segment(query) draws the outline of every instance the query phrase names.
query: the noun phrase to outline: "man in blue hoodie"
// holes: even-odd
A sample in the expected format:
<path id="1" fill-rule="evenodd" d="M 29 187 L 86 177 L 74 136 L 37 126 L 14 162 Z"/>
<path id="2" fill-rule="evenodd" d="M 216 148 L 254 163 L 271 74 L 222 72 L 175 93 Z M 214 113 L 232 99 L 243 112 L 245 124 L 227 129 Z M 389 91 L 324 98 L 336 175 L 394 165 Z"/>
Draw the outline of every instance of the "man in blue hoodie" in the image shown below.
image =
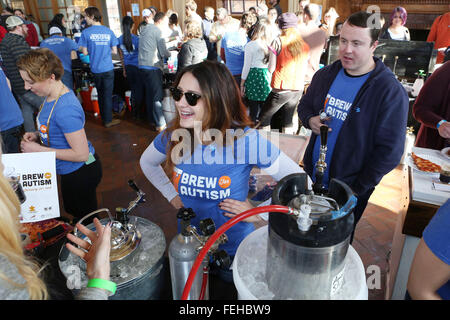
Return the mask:
<path id="1" fill-rule="evenodd" d="M 301 100 L 298 107 L 298 113 L 303 125 L 313 132 L 304 157 L 305 170 L 315 182 L 315 164 L 319 158 L 320 138 L 320 126 L 325 125 L 329 127 L 326 158 L 327 168 L 323 180 L 325 188 L 333 177 L 348 184 L 356 194 L 358 202 L 354 212 L 356 225 L 363 213 L 371 194 L 382 177 L 398 165 L 404 150 L 404 144 L 409 103 L 407 94 L 392 72 L 377 58 L 373 54 L 378 44 L 379 31 L 376 27 L 371 14 L 361 11 L 350 16 L 344 24 L 340 35 L 339 46 L 339 60 L 316 72 L 306 93 Z"/>

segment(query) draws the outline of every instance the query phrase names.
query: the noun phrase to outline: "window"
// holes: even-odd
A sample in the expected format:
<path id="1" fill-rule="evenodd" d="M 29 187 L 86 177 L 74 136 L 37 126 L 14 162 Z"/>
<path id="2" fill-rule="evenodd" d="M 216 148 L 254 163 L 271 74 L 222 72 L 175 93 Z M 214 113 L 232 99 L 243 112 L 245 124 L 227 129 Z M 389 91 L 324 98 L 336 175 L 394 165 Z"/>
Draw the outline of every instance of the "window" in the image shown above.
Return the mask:
<path id="1" fill-rule="evenodd" d="M 0 5 L 2 5 L 2 7 L 6 7 L 7 6 L 14 9 L 20 9 L 24 11 L 25 13 L 25 8 L 23 2 L 24 1 L 8 0 L 2 0 L 1 2 L 0 0 Z"/>
<path id="2" fill-rule="evenodd" d="M 242 14 L 247 11 L 252 7 L 256 7 L 258 3 L 262 2 L 261 1 L 253 0 L 224 0 L 223 3 L 223 7 L 227 9 L 230 15 L 231 14 Z"/>

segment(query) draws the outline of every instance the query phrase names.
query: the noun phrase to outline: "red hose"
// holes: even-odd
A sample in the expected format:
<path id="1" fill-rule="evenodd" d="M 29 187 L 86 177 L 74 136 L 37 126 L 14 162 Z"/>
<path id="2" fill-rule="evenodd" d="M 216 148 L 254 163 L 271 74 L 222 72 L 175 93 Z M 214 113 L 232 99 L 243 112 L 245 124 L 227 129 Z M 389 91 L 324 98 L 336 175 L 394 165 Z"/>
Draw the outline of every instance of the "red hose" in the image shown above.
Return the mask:
<path id="1" fill-rule="evenodd" d="M 200 293 L 199 298 L 199 300 L 203 300 L 206 292 L 206 290 L 208 279 L 208 273 L 209 269 L 206 265 L 203 269 L 203 273 L 202 284 Z"/>
<path id="2" fill-rule="evenodd" d="M 218 238 L 230 228 L 239 222 L 252 216 L 266 212 L 272 212 L 289 213 L 290 211 L 289 207 L 278 205 L 268 205 L 270 206 L 257 207 L 246 211 L 239 214 L 228 221 L 221 226 L 208 240 L 205 245 L 201 250 L 194 263 L 191 270 L 185 285 L 181 299 L 182 300 L 187 300 L 194 280 L 197 272 L 200 266 L 208 251 Z"/>

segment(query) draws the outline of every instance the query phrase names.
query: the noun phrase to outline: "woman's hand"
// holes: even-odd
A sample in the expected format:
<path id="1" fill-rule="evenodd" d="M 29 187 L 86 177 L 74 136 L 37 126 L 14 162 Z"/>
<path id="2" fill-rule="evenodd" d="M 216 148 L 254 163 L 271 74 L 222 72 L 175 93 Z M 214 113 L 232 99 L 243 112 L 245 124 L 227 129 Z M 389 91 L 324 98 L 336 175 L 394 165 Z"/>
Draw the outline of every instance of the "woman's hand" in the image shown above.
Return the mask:
<path id="1" fill-rule="evenodd" d="M 179 195 L 177 195 L 177 196 L 173 198 L 170 202 L 170 203 L 174 208 L 178 210 L 179 209 L 183 207 L 184 207 L 184 205 Z"/>
<path id="2" fill-rule="evenodd" d="M 245 201 L 241 201 L 232 199 L 226 199 L 219 203 L 219 208 L 224 211 L 227 211 L 223 213 L 226 217 L 232 218 L 241 213 L 251 209 L 255 207 L 246 199 Z M 261 221 L 261 218 L 257 215 L 255 215 L 248 218 L 243 220 L 243 221 L 248 222 L 257 222 Z"/>
<path id="3" fill-rule="evenodd" d="M 43 150 L 42 146 L 36 142 L 34 141 L 30 141 L 22 140 L 20 145 L 21 149 L 21 151 L 25 153 L 36 152 L 42 152 Z"/>
<path id="4" fill-rule="evenodd" d="M 26 141 L 27 142 L 37 142 L 38 140 L 38 133 L 36 132 L 26 132 L 23 136 L 22 140 Z"/>
<path id="5" fill-rule="evenodd" d="M 76 247 L 68 243 L 66 245 L 67 249 L 85 261 L 87 266 L 87 275 L 89 279 L 99 278 L 100 279 L 109 280 L 110 276 L 110 250 L 111 246 L 110 242 L 111 234 L 111 227 L 110 222 L 104 227 L 96 217 L 93 222 L 97 231 L 93 231 L 80 224 L 75 225 L 79 230 L 90 239 L 91 243 L 90 243 L 71 234 L 67 234 L 68 239 L 81 247 L 82 249 Z"/>

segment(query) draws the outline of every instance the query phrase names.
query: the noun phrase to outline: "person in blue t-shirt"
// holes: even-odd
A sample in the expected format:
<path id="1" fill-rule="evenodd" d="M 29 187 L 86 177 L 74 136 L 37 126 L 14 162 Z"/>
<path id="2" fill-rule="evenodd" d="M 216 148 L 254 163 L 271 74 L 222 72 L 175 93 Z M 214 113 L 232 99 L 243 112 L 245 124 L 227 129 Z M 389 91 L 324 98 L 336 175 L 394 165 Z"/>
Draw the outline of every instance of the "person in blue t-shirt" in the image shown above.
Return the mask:
<path id="1" fill-rule="evenodd" d="M 241 18 L 240 22 L 240 26 L 239 30 L 235 31 L 229 31 L 225 33 L 222 39 L 221 44 L 221 58 L 225 63 L 228 68 L 234 77 L 239 87 L 241 83 L 241 76 L 244 63 L 244 50 L 245 46 L 249 41 L 247 34 L 251 27 L 257 22 L 257 18 L 255 14 L 251 13 L 244 13 Z"/>
<path id="2" fill-rule="evenodd" d="M 112 126 L 120 123 L 120 119 L 113 119 L 112 114 L 112 101 L 114 82 L 114 67 L 112 61 L 112 54 L 117 54 L 117 49 L 118 41 L 113 31 L 106 27 L 101 25 L 101 21 L 102 17 L 97 7 L 88 7 L 85 9 L 86 21 L 91 26 L 83 30 L 78 44 L 81 48 L 82 52 L 85 56 L 89 54 L 91 72 L 93 73 L 95 83 L 98 93 L 98 98 L 100 113 L 104 126 L 108 128 Z"/>
<path id="3" fill-rule="evenodd" d="M 137 118 L 143 101 L 144 91 L 143 84 L 139 76 L 139 65 L 138 61 L 139 47 L 139 37 L 131 33 L 134 22 L 132 18 L 126 15 L 122 20 L 123 35 L 120 36 L 118 40 L 119 44 L 118 49 L 123 65 L 123 75 L 127 80 L 131 90 L 131 99 L 132 113 L 133 117 Z"/>
<path id="4" fill-rule="evenodd" d="M 62 31 L 57 27 L 51 27 L 49 31 L 50 37 L 41 42 L 40 47 L 47 48 L 53 51 L 58 57 L 61 61 L 64 69 L 64 74 L 62 78 L 62 81 L 68 88 L 73 90 L 72 62 L 72 58 L 76 58 L 76 53 L 79 49 L 79 45 L 74 41 L 66 37 L 62 37 Z"/>
<path id="5" fill-rule="evenodd" d="M 102 168 L 98 155 L 91 143 L 87 140 L 84 128 L 85 120 L 84 112 L 74 92 L 68 88 L 62 83 L 61 78 L 64 71 L 60 59 L 50 50 L 46 48 L 41 48 L 36 50 L 32 50 L 20 57 L 17 63 L 21 75 L 24 81 L 26 89 L 45 99 L 39 110 L 36 120 L 38 132 L 26 132 L 21 143 L 21 152 L 56 152 L 56 172 L 61 176 L 61 192 L 65 211 L 78 219 L 97 209 L 96 189 L 102 177 Z"/>
<path id="6" fill-rule="evenodd" d="M 0 118 L 0 130 L 2 141 L 2 149 L 3 153 L 16 153 L 20 152 L 20 141 L 24 131 L 23 125 L 24 121 L 20 108 L 11 91 L 11 86 L 9 81 L 0 67 Z"/>
<path id="7" fill-rule="evenodd" d="M 315 165 L 318 161 L 320 138 L 320 126 L 329 125 L 326 159 L 327 165 L 324 180 L 326 186 L 332 178 L 338 179 L 347 184 L 357 196 L 358 201 L 354 211 L 354 228 L 359 221 L 376 186 L 382 178 L 399 164 L 404 149 L 405 135 L 409 104 L 407 93 L 389 68 L 384 65 L 381 60 L 373 55 L 377 47 L 380 30 L 370 25 L 371 17 L 370 13 L 362 11 L 353 14 L 346 20 L 341 31 L 339 42 L 339 60 L 317 71 L 298 106 L 299 119 L 304 127 L 313 131 L 303 159 L 305 170 L 314 182 L 315 180 Z"/>
<path id="8" fill-rule="evenodd" d="M 177 210 L 183 207 L 194 209 L 196 216 L 191 222 L 197 228 L 201 219 L 212 218 L 217 229 L 237 213 L 232 207 L 245 204 L 249 189 L 249 180 L 250 172 L 254 166 L 261 168 L 277 181 L 289 174 L 302 172 L 301 168 L 257 131 L 250 128 L 251 122 L 237 86 L 229 86 L 234 78 L 225 65 L 216 61 L 207 60 L 201 63 L 188 66 L 182 70 L 171 90 L 177 110 L 176 117 L 169 127 L 159 134 L 145 151 L 140 160 L 141 167 L 146 177 Z M 260 217 L 252 217 L 238 223 L 226 232 L 229 242 L 220 246 L 233 258 L 241 241 L 255 229 L 252 223 Z M 171 181 L 161 166 L 162 162 L 171 176 Z M 215 81 L 210 81 L 213 73 Z M 227 281 L 227 275 L 223 280 Z"/>
<path id="9" fill-rule="evenodd" d="M 416 250 L 414 258 L 411 265 L 407 288 L 410 297 L 415 300 L 434 300 L 439 299 L 450 300 L 450 198 L 439 209 L 435 214 L 424 231 L 422 237 Z"/>

